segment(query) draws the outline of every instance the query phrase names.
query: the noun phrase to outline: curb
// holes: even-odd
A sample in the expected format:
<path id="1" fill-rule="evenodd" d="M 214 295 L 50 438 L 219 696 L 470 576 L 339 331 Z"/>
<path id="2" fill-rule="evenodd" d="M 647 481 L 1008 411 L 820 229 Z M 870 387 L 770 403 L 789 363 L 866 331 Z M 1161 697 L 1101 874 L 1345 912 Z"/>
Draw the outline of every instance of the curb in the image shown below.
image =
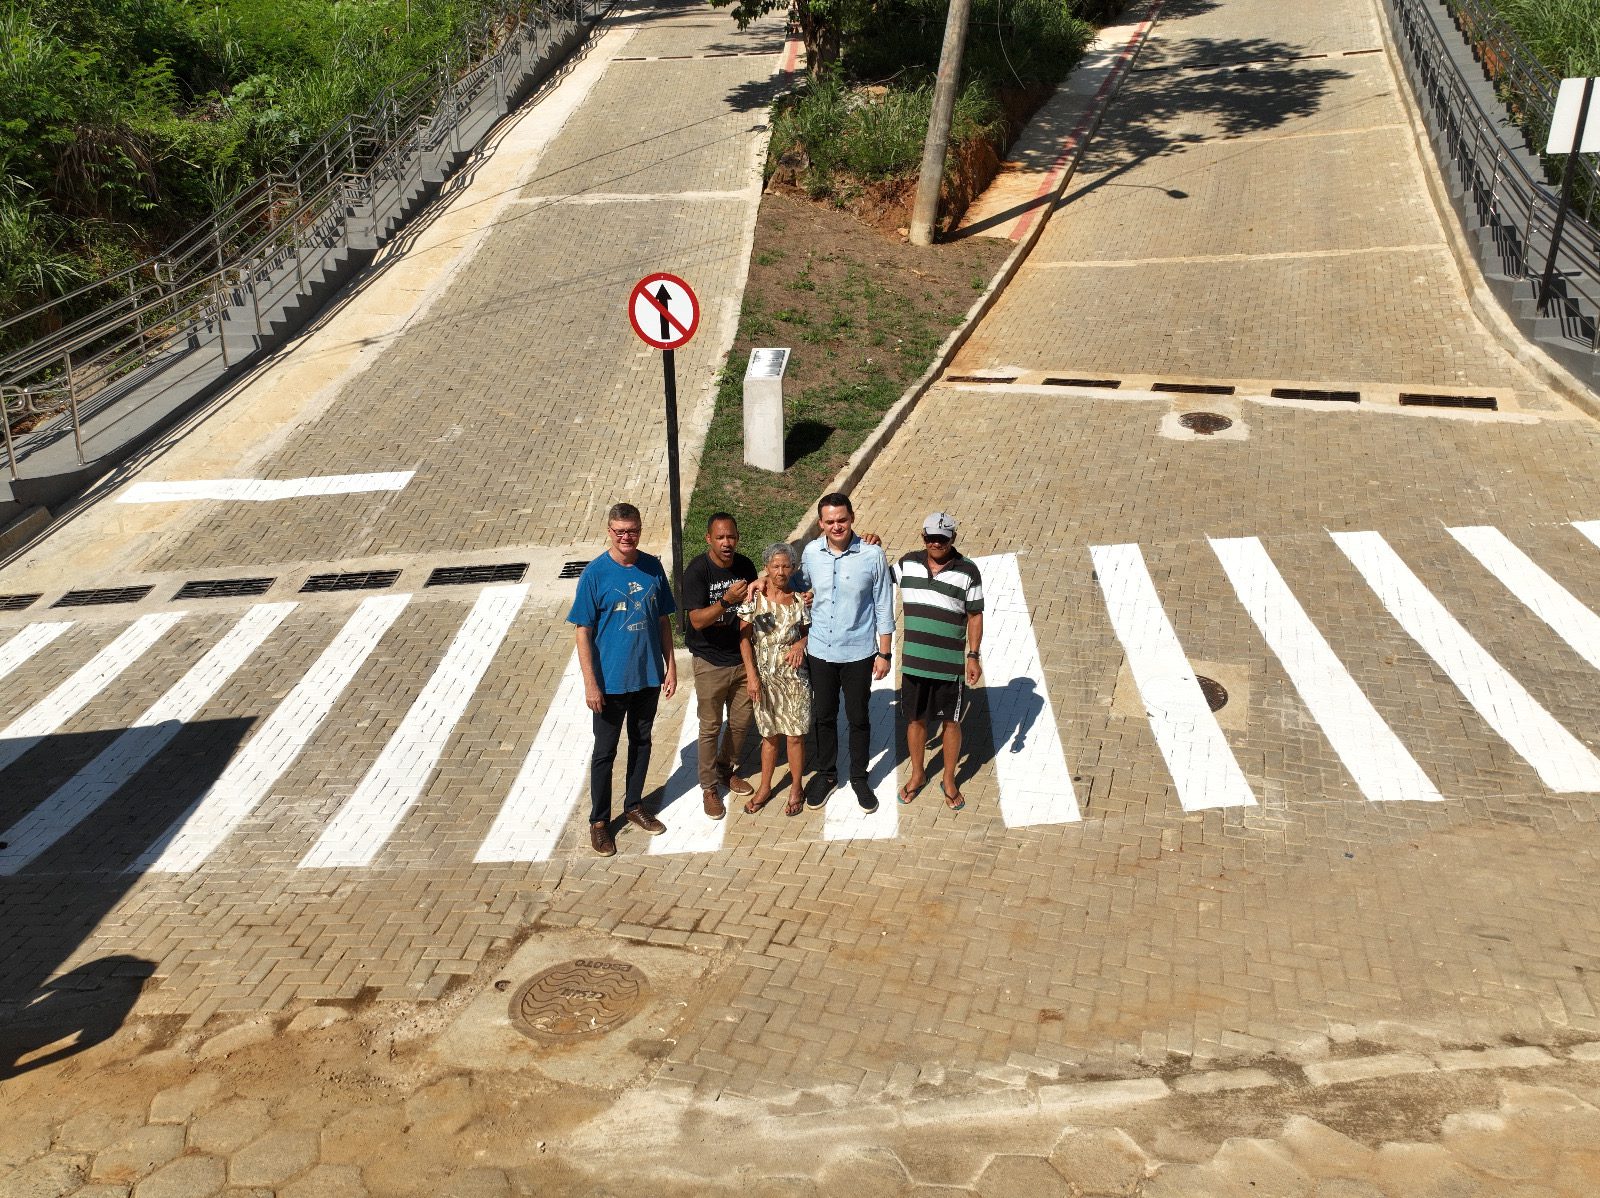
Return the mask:
<path id="1" fill-rule="evenodd" d="M 1026 226 L 1026 233 L 992 279 L 984 292 L 968 310 L 961 324 L 948 335 L 928 368 L 907 389 L 829 483 L 822 494 L 851 491 L 971 335 L 978 322 L 986 316 L 1041 237 L 1086 148 L 1132 62 L 1145 43 L 1166 0 L 1152 0 L 1132 35 L 1117 53 L 1085 116 L 1068 136 L 1063 153 L 1053 165 L 1038 195 L 1048 197 L 1039 219 Z M 813 513 L 796 526 L 787 538 L 791 543 L 808 541 L 817 535 L 820 527 Z"/>

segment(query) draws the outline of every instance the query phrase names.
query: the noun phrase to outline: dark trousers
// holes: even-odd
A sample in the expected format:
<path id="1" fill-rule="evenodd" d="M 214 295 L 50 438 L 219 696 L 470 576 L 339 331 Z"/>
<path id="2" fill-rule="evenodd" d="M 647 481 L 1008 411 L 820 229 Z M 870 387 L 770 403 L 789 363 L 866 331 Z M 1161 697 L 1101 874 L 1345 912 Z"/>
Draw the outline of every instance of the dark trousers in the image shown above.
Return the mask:
<path id="1" fill-rule="evenodd" d="M 850 781 L 867 782 L 870 745 L 869 696 L 874 657 L 846 663 L 832 663 L 807 655 L 813 692 L 812 699 L 817 755 L 815 772 L 836 780 L 838 775 L 837 717 L 841 691 L 849 730 Z"/>
<path id="2" fill-rule="evenodd" d="M 609 821 L 612 813 L 613 767 L 624 725 L 627 729 L 628 747 L 625 780 L 625 812 L 641 805 L 651 751 L 653 726 L 660 696 L 660 687 L 651 687 L 631 692 L 605 695 L 602 710 L 593 715 L 594 745 L 591 758 L 590 784 L 591 796 L 590 822 Z"/>

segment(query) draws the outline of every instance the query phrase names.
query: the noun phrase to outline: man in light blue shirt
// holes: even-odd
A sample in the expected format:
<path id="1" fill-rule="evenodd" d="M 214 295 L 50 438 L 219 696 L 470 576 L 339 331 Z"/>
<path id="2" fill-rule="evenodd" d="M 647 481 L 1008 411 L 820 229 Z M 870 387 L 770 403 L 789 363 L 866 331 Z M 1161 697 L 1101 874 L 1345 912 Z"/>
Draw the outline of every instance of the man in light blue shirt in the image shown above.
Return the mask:
<path id="1" fill-rule="evenodd" d="M 813 690 L 813 712 L 817 750 L 817 769 L 805 801 L 813 808 L 822 806 L 838 781 L 837 717 L 841 692 L 849 729 L 850 785 L 863 811 L 874 812 L 878 805 L 868 779 L 870 733 L 869 698 L 871 683 L 886 677 L 890 668 L 894 613 L 891 571 L 882 548 L 865 542 L 853 532 L 854 510 L 847 495 L 833 492 L 819 500 L 818 512 L 822 535 L 806 546 L 801 556 L 800 578 L 792 587 L 814 592 L 807 655 Z"/>

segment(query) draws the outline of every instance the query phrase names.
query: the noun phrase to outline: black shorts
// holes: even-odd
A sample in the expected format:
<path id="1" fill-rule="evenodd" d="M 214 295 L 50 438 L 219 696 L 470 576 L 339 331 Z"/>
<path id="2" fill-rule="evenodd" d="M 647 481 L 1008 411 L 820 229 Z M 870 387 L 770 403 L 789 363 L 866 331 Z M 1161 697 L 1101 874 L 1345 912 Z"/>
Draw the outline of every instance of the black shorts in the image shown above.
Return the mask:
<path id="1" fill-rule="evenodd" d="M 958 722 L 963 719 L 970 704 L 964 679 L 937 680 L 910 674 L 902 674 L 901 698 L 906 719 L 919 721 Z"/>

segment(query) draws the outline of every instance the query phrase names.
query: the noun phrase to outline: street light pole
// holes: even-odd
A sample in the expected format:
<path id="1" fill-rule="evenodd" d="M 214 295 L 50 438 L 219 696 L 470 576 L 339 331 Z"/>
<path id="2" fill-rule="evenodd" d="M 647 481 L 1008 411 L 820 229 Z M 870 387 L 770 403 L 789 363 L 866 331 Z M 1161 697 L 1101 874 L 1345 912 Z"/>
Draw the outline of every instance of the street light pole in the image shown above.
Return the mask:
<path id="1" fill-rule="evenodd" d="M 931 112 L 909 232 L 909 240 L 913 245 L 928 246 L 932 244 L 954 106 L 958 91 L 970 0 L 950 0 Z"/>

